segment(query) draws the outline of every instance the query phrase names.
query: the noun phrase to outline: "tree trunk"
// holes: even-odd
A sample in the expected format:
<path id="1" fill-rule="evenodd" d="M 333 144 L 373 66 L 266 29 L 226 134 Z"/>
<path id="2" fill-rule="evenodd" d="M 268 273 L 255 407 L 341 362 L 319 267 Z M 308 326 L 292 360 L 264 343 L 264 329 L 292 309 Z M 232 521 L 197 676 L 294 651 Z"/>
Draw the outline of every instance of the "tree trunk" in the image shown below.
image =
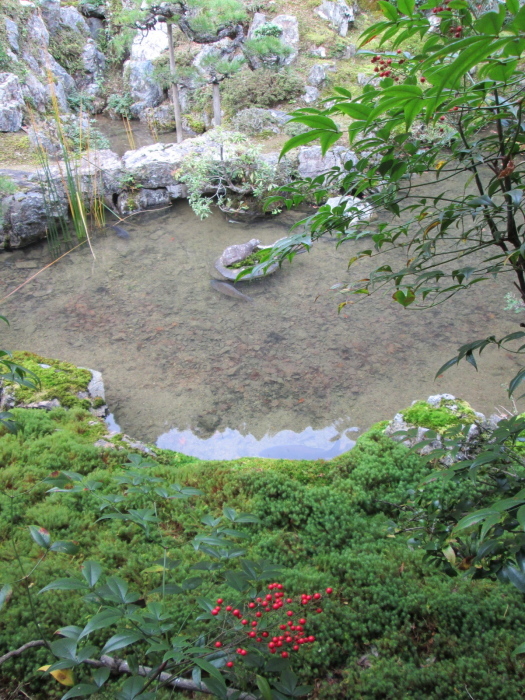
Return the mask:
<path id="1" fill-rule="evenodd" d="M 221 126 L 221 100 L 220 95 L 219 82 L 212 82 L 213 92 L 213 102 L 214 124 L 216 126 Z"/>
<path id="2" fill-rule="evenodd" d="M 180 102 L 178 88 L 178 86 L 174 81 L 171 86 L 171 96 L 173 105 L 175 120 L 177 144 L 183 141 L 182 123 Z M 176 70 L 175 61 L 173 39 L 172 24 L 167 21 L 167 28 L 169 48 L 170 71 L 172 75 L 172 81 Z"/>

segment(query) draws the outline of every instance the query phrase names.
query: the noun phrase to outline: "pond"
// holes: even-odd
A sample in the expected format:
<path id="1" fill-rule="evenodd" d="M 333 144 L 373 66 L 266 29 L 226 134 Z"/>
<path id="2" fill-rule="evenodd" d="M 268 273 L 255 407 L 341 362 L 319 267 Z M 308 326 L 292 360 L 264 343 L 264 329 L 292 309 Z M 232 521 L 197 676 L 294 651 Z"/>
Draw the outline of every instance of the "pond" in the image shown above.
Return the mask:
<path id="1" fill-rule="evenodd" d="M 355 249 L 349 244 L 337 249 L 333 241 L 321 242 L 267 279 L 241 286 L 254 302 L 249 304 L 220 294 L 210 286 L 214 261 L 226 246 L 256 237 L 266 245 L 285 235 L 295 216 L 289 213 L 255 224 L 229 224 L 218 211 L 202 223 L 184 202 L 166 210 L 135 216 L 125 223 L 130 239 L 119 239 L 111 229 L 94 238 L 95 261 L 84 246 L 53 265 L 0 305 L 0 313 L 10 318 L 11 328 L 2 331 L 2 348 L 23 349 L 103 371 L 109 406 L 122 430 L 134 437 L 204 458 L 230 458 L 246 455 L 305 457 L 330 457 L 351 447 L 357 434 L 379 420 L 388 419 L 411 402 L 443 391 L 462 397 L 487 414 L 508 403 L 504 387 L 514 371 L 513 360 L 496 351 L 486 350 L 479 374 L 466 364 L 433 381 L 435 371 L 454 354 L 458 344 L 493 333 L 502 334 L 516 330 L 520 316 L 504 309 L 506 287 L 500 281 L 480 284 L 446 305 L 425 311 L 406 310 L 391 301 L 390 294 L 374 296 L 337 313 L 337 301 L 328 289 L 345 276 L 347 261 Z M 51 260 L 45 244 L 0 255 L 0 299 Z"/>

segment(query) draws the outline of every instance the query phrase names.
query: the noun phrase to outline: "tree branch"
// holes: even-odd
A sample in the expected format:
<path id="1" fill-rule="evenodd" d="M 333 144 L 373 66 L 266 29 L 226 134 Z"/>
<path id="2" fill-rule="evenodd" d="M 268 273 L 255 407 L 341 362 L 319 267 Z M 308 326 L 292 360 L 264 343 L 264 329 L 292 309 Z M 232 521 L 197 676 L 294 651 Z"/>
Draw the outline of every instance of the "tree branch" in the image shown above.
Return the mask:
<path id="1" fill-rule="evenodd" d="M 212 691 L 208 690 L 205 685 L 199 685 L 188 679 L 175 677 L 171 674 L 166 672 L 157 672 L 152 668 L 144 666 L 139 666 L 137 674 L 144 677 L 151 677 L 152 672 L 156 674 L 150 680 L 156 679 L 161 682 L 164 686 L 182 690 L 212 694 Z M 95 659 L 86 659 L 83 663 L 95 668 L 109 668 L 113 673 L 120 674 L 133 674 L 127 662 L 108 656 L 102 655 L 99 660 Z M 23 645 L 17 649 L 11 651 L 0 657 L 0 666 L 9 659 L 20 655 L 30 648 L 34 648 L 46 646 L 45 640 L 33 640 Z M 249 693 L 241 693 L 237 696 L 239 700 L 257 700 L 255 696 Z M 234 689 L 228 689 L 227 693 L 229 697 L 240 691 Z"/>

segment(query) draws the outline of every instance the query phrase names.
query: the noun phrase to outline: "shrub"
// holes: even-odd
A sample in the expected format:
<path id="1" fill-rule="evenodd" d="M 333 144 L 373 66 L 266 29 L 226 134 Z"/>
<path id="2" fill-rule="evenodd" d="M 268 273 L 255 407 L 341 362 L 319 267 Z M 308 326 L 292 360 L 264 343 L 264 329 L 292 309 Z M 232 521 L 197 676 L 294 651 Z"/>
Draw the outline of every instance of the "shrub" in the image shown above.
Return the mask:
<path id="1" fill-rule="evenodd" d="M 61 25 L 57 31 L 50 40 L 49 47 L 49 51 L 55 60 L 72 74 L 83 71 L 84 67 L 81 58 L 83 49 L 85 44 L 85 40 L 80 34 L 69 27 Z"/>
<path id="2" fill-rule="evenodd" d="M 262 69 L 249 72 L 243 70 L 225 82 L 222 92 L 224 109 L 230 114 L 234 114 L 240 110 L 250 107 L 257 107 L 268 108 L 297 97 L 304 91 L 304 85 L 302 79 L 295 73 L 289 70 L 278 72 L 266 69 Z"/>

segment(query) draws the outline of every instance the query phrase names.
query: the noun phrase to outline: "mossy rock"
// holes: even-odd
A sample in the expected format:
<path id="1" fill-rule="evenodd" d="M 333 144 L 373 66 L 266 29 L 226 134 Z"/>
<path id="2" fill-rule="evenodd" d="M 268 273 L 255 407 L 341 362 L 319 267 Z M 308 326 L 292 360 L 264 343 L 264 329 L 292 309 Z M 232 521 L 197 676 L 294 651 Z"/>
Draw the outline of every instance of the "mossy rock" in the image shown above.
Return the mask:
<path id="1" fill-rule="evenodd" d="M 47 358 L 28 352 L 14 352 L 13 360 L 35 374 L 40 381 L 40 386 L 35 389 L 6 382 L 6 386 L 11 387 L 17 404 L 24 404 L 57 399 L 61 405 L 68 408 L 79 407 L 88 409 L 92 405 L 90 400 L 86 398 L 79 398 L 78 392 L 86 392 L 92 377 L 90 370 L 79 368 L 70 363 L 54 359 Z"/>
<path id="2" fill-rule="evenodd" d="M 455 425 L 463 424 L 464 425 L 473 423 L 479 418 L 468 402 L 458 399 L 447 399 L 443 398 L 437 406 L 432 405 L 426 401 L 416 401 L 413 405 L 401 412 L 404 420 L 408 424 L 441 432 Z"/>

